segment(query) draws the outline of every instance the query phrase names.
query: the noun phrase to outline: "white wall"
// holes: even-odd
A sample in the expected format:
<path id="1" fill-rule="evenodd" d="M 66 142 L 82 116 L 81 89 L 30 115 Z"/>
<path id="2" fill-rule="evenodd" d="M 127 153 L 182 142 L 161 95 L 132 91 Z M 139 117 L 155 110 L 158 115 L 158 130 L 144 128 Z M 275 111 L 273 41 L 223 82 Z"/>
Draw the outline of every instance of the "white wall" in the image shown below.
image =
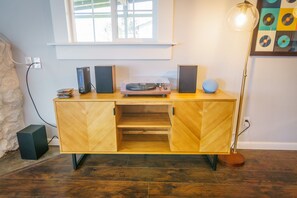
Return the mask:
<path id="1" fill-rule="evenodd" d="M 30 75 L 31 90 L 41 114 L 51 123 L 55 123 L 53 104 L 52 100 L 55 96 L 57 89 L 68 87 L 77 87 L 75 68 L 81 66 L 89 66 L 111 64 L 117 65 L 117 84 L 131 76 L 151 75 L 156 76 L 165 76 L 175 80 L 177 64 L 199 64 L 198 87 L 200 88 L 203 81 L 207 78 L 213 78 L 219 80 L 220 88 L 233 94 L 238 95 L 240 88 L 242 70 L 248 46 L 249 33 L 242 33 L 234 32 L 228 29 L 224 20 L 227 12 L 233 5 L 242 1 L 216 0 L 175 0 L 174 27 L 174 41 L 179 44 L 173 48 L 173 58 L 169 61 L 118 61 L 81 60 L 77 61 L 71 60 L 57 60 L 55 56 L 55 48 L 45 44 L 54 41 L 51 21 L 49 0 L 29 0 L 24 1 L 12 0 L 8 1 L 0 1 L 0 32 L 7 36 L 12 43 L 14 59 L 22 62 L 25 56 L 40 56 L 43 63 L 43 70 L 31 70 Z M 250 117 L 253 126 L 245 134 L 240 137 L 240 145 L 245 148 L 260 148 L 297 149 L 297 106 L 296 102 L 297 90 L 294 86 L 297 82 L 297 57 L 252 57 L 249 62 L 249 75 L 247 81 L 247 100 L 245 104 L 245 115 Z M 24 66 L 17 66 L 17 70 L 25 97 L 25 121 L 27 125 L 35 123 L 42 123 L 35 113 L 25 88 L 24 78 L 26 69 Z M 49 137 L 58 132 L 48 127 L 47 131 Z M 94 75 L 92 79 L 94 83 Z"/>

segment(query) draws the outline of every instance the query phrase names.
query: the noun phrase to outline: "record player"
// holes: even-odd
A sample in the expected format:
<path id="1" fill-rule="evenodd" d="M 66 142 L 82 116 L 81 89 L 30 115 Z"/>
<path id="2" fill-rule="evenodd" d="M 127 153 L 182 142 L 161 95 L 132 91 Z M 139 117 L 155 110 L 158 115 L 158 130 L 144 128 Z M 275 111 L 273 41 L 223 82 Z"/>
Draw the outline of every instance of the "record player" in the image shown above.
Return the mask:
<path id="1" fill-rule="evenodd" d="M 149 77 L 150 78 L 144 77 L 140 77 L 138 78 L 134 78 L 130 80 L 122 82 L 121 85 L 121 93 L 127 96 L 132 95 L 157 95 L 166 96 L 166 95 L 171 93 L 171 89 L 169 80 L 167 78 L 163 78 Z"/>

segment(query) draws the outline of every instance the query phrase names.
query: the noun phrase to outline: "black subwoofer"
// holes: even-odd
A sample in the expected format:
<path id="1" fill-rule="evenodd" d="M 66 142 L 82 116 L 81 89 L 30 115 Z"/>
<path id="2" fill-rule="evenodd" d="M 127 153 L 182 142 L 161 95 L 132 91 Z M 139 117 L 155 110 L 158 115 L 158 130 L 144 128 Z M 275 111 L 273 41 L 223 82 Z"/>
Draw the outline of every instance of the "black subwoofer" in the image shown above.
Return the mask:
<path id="1" fill-rule="evenodd" d="M 31 125 L 27 127 L 18 132 L 17 133 L 17 137 L 19 145 L 20 155 L 21 153 L 21 158 L 24 159 L 36 160 L 42 156 L 48 149 L 48 145 L 45 126 L 43 125 Z"/>

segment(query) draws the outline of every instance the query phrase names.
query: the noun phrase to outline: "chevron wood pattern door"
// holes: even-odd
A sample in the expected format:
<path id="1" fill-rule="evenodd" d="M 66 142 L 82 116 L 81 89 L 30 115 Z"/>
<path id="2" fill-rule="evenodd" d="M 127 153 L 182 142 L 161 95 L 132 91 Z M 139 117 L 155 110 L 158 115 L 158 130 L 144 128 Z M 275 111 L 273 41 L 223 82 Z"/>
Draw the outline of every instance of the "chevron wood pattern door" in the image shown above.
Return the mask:
<path id="1" fill-rule="evenodd" d="M 115 121 L 115 117 L 113 114 L 114 102 L 68 102 L 56 102 L 56 111 L 58 126 L 61 153 L 89 153 L 96 152 L 113 151 L 117 151 L 116 126 Z"/>
<path id="2" fill-rule="evenodd" d="M 190 152 L 209 153 L 229 153 L 233 122 L 234 102 L 186 102 L 174 102 L 173 105 L 175 114 L 171 118 L 172 122 L 172 126 L 170 138 L 170 147 L 172 151 Z"/>
<path id="3" fill-rule="evenodd" d="M 232 132 L 233 122 L 233 114 L 235 106 L 235 102 L 203 102 L 203 114 L 201 131 L 200 138 L 200 147 L 199 151 L 203 153 L 228 153 L 230 149 L 230 145 Z"/>
<path id="4" fill-rule="evenodd" d="M 203 102 L 173 102 L 174 111 L 174 115 L 172 117 L 172 127 L 170 141 L 170 149 L 173 151 L 198 152 L 200 147 L 201 131 L 203 108 Z"/>

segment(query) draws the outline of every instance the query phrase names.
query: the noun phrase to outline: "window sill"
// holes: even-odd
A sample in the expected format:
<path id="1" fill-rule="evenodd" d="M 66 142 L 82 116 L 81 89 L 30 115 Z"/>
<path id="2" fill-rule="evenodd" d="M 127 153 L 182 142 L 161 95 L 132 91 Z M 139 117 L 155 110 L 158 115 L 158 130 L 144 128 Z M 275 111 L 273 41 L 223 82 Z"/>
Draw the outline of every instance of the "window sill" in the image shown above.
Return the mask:
<path id="1" fill-rule="evenodd" d="M 177 43 L 165 42 L 138 42 L 140 43 L 136 42 L 75 42 L 71 43 L 47 43 L 48 46 L 175 46 L 176 44 Z"/>
<path id="2" fill-rule="evenodd" d="M 177 44 L 169 42 L 143 43 L 121 43 L 109 42 L 99 43 L 87 42 L 85 43 L 48 43 L 47 46 L 55 46 L 56 50 L 57 59 L 87 59 L 110 60 L 170 60 L 172 57 L 172 47 Z"/>

